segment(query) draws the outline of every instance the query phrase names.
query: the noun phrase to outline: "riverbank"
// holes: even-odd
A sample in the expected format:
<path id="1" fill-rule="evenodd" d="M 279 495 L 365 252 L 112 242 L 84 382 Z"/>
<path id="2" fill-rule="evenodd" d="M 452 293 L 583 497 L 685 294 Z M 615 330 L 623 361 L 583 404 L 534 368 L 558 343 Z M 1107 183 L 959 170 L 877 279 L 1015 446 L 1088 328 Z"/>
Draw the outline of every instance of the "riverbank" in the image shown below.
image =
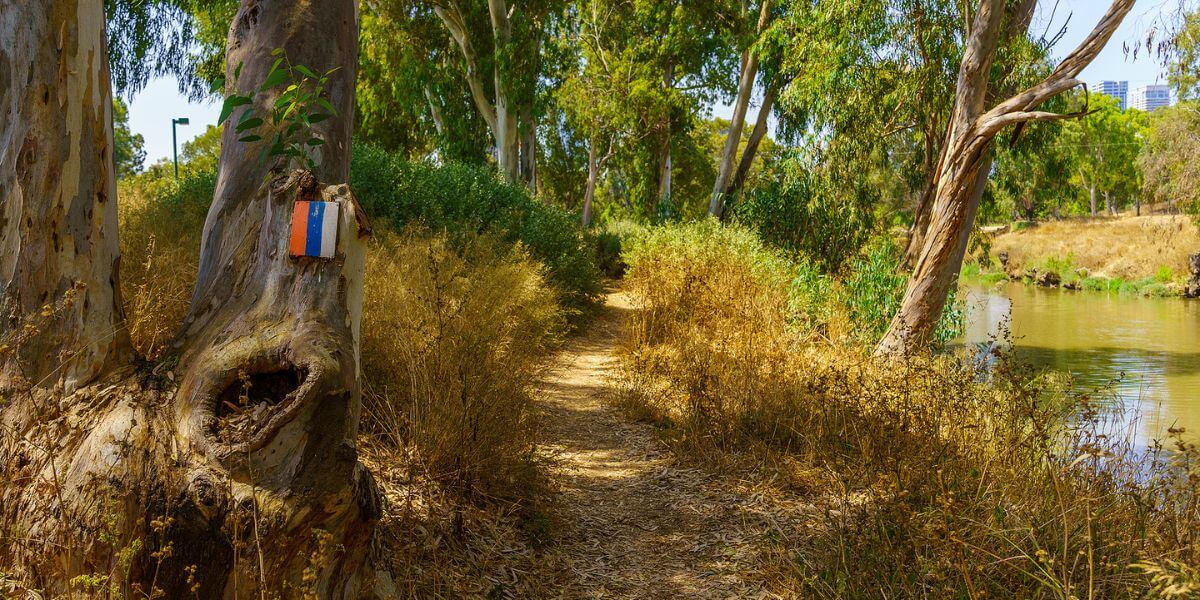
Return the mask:
<path id="1" fill-rule="evenodd" d="M 1192 275 L 1188 256 L 1200 251 L 1200 231 L 1189 216 L 1152 215 L 1154 216 L 1089 217 L 1011 226 L 991 236 L 974 262 L 964 266 L 963 280 L 990 284 L 1005 280 L 1019 281 L 1042 286 L 1158 297 L 1184 296 Z"/>

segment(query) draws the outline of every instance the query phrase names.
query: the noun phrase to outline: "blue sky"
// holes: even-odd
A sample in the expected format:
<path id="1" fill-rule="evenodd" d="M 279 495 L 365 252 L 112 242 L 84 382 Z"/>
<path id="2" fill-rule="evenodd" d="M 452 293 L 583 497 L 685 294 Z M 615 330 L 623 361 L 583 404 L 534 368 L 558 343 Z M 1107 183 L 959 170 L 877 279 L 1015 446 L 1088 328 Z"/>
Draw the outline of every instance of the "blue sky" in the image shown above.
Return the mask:
<path id="1" fill-rule="evenodd" d="M 219 102 L 192 103 L 179 93 L 174 79 L 166 78 L 153 81 L 132 100 L 130 108 L 131 129 L 144 136 L 148 165 L 162 158 L 171 158 L 171 118 L 188 117 L 192 125 L 178 128 L 180 144 L 203 132 L 208 125 L 215 124 L 219 114 Z M 1097 60 L 1084 71 L 1083 78 L 1087 83 L 1104 79 L 1129 80 L 1131 90 L 1142 85 L 1165 82 L 1165 74 L 1161 64 L 1141 51 L 1136 58 L 1124 49 L 1145 40 L 1147 34 L 1162 26 L 1162 15 L 1177 9 L 1179 0 L 1138 0 L 1134 9 Z M 1055 55 L 1061 58 L 1077 45 L 1100 19 L 1111 3 L 1106 0 L 1041 0 L 1034 24 L 1036 32 L 1048 29 L 1055 31 L 1065 23 L 1069 26 L 1066 34 L 1055 50 Z M 732 111 L 728 106 L 715 106 L 712 113 L 727 118 Z"/>

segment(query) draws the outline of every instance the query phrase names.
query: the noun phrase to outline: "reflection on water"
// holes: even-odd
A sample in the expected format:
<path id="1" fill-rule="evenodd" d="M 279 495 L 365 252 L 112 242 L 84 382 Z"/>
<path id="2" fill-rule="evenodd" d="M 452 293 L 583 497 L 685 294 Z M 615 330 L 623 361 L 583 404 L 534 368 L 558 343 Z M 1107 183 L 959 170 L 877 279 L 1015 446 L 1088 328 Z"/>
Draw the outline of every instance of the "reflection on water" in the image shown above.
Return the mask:
<path id="1" fill-rule="evenodd" d="M 994 339 L 1007 323 L 1017 355 L 1034 365 L 1073 373 L 1079 390 L 1090 390 L 1111 385 L 1118 399 L 1137 414 L 1136 433 L 1139 444 L 1165 437 L 1167 427 L 1183 426 L 1192 434 L 1200 431 L 1200 302 L 1177 299 L 1134 298 L 1112 294 L 1046 289 L 1012 283 L 993 289 L 966 288 L 967 328 L 964 341 L 969 345 Z"/>

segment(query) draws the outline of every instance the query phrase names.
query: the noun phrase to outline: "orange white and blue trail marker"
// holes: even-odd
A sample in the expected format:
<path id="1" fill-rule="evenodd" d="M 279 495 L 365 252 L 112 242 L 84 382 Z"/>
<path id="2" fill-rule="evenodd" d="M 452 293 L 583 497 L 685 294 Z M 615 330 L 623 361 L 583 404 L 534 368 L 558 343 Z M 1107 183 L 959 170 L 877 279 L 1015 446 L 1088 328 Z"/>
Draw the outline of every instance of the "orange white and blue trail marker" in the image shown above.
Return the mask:
<path id="1" fill-rule="evenodd" d="M 290 256 L 332 258 L 335 254 L 339 205 L 335 202 L 299 201 L 294 203 L 289 249 Z"/>

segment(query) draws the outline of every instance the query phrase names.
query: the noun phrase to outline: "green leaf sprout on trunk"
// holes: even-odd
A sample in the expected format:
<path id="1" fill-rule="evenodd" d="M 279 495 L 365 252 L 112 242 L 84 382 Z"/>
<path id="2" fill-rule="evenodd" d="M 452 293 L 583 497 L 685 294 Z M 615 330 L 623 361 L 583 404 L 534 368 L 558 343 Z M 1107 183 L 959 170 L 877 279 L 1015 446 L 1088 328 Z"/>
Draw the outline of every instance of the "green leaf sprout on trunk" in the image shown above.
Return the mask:
<path id="1" fill-rule="evenodd" d="M 233 92 L 225 96 L 218 123 L 222 125 L 232 117 L 236 109 L 243 106 L 249 106 L 237 119 L 235 127 L 239 143 L 261 142 L 266 135 L 271 140 L 263 146 L 259 162 L 264 162 L 269 158 L 283 157 L 287 160 L 298 159 L 309 171 L 316 168 L 316 151 L 325 141 L 313 126 L 338 114 L 326 96 L 329 78 L 338 68 L 332 69 L 320 75 L 307 66 L 292 63 L 283 48 L 277 48 L 271 52 L 276 58 L 262 84 L 250 95 L 243 95 Z M 253 95 L 267 93 L 278 89 L 268 115 L 257 114 L 253 105 Z M 214 93 L 225 87 L 226 79 L 220 78 L 212 84 Z M 240 63 L 234 72 L 235 85 L 241 73 Z M 269 118 L 270 126 L 267 130 L 262 129 Z"/>

